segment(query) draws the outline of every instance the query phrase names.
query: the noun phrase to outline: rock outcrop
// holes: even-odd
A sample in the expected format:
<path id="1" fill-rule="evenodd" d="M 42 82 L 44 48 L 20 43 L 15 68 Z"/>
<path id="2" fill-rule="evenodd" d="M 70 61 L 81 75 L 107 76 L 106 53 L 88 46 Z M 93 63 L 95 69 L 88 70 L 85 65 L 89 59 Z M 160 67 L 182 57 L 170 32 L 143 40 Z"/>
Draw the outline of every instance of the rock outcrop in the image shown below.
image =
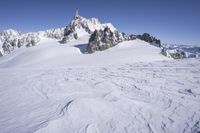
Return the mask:
<path id="1" fill-rule="evenodd" d="M 149 33 L 145 33 L 142 35 L 137 35 L 137 38 L 149 43 L 155 46 L 160 47 L 161 47 L 161 41 L 153 36 L 152 37 Z"/>
<path id="2" fill-rule="evenodd" d="M 60 40 L 64 37 L 64 28 L 57 28 L 55 29 L 51 29 L 44 31 L 42 31 L 38 34 L 42 34 L 42 36 L 49 38 Z"/>
<path id="3" fill-rule="evenodd" d="M 87 19 L 79 15 L 78 11 L 77 11 L 71 22 L 69 24 L 64 30 L 64 37 L 61 42 L 62 43 L 66 43 L 72 40 L 75 40 L 79 38 L 79 37 L 84 35 L 88 35 L 92 34 L 95 30 L 99 30 L 102 29 L 102 31 L 105 27 L 109 27 L 112 31 L 115 31 L 116 29 L 113 25 L 109 23 L 101 24 L 99 20 L 96 18 Z"/>
<path id="4" fill-rule="evenodd" d="M 109 48 L 114 46 L 121 42 L 125 41 L 132 40 L 136 39 L 136 36 L 132 35 L 124 34 L 126 33 L 121 33 L 118 31 L 114 31 L 114 32 L 108 27 L 107 27 L 103 30 L 95 30 L 93 34 L 90 37 L 89 42 L 87 48 L 87 52 L 90 53 L 94 53 L 96 51 L 102 51 Z"/>
<path id="5" fill-rule="evenodd" d="M 6 30 L 0 32 L 0 41 L 2 45 L 1 49 L 0 47 L 1 53 L 1 55 L 8 54 L 10 53 L 17 48 L 24 46 L 28 47 L 37 45 L 37 43 L 39 43 L 42 37 L 50 38 L 59 40 L 63 38 L 64 36 L 64 28 L 59 28 L 57 29 L 52 29 L 44 31 L 35 32 L 31 32 L 29 33 L 23 34 L 17 31 L 12 29 Z"/>
<path id="6" fill-rule="evenodd" d="M 166 45 L 166 44 L 164 45 L 163 43 L 162 48 L 161 54 L 163 54 L 165 56 L 175 59 L 191 58 L 199 58 L 200 56 L 200 47 L 198 46 L 181 45 L 177 45 L 173 44 L 169 45 L 170 44 Z"/>

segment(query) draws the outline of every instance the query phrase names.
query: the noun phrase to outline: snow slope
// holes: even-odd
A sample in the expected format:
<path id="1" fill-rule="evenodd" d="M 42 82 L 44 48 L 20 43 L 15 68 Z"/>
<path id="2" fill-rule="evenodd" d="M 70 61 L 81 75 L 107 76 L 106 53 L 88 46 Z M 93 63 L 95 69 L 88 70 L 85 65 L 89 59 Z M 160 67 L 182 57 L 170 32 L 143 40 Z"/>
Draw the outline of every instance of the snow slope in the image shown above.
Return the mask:
<path id="1" fill-rule="evenodd" d="M 54 40 L 42 38 L 39 45 L 29 48 L 24 47 L 16 50 L 12 54 L 6 55 L 0 59 L 0 72 L 1 76 L 0 85 L 0 132 L 3 133 L 96 133 L 146 133 L 151 132 L 166 133 L 175 133 L 190 132 L 197 133 L 200 129 L 200 59 L 173 60 L 161 55 L 160 49 L 142 41 L 136 40 L 122 43 L 105 51 L 92 54 L 83 54 L 88 38 L 88 36 L 84 36 L 78 40 L 74 41 L 69 44 L 59 44 Z"/>
<path id="2" fill-rule="evenodd" d="M 116 46 L 105 51 L 99 52 L 94 53 L 96 54 L 84 54 L 82 53 L 86 47 L 89 36 L 84 36 L 79 39 L 68 43 L 69 44 L 59 44 L 56 40 L 43 38 L 39 44 L 31 48 L 22 48 L 15 51 L 11 54 L 6 56 L 0 60 L 0 67 L 6 67 L 4 68 L 15 67 L 48 67 L 71 66 L 100 66 L 116 64 L 123 63 L 130 63 L 147 61 L 170 60 L 170 59 L 160 54 L 160 49 L 140 40 L 129 41 L 121 43 Z"/>

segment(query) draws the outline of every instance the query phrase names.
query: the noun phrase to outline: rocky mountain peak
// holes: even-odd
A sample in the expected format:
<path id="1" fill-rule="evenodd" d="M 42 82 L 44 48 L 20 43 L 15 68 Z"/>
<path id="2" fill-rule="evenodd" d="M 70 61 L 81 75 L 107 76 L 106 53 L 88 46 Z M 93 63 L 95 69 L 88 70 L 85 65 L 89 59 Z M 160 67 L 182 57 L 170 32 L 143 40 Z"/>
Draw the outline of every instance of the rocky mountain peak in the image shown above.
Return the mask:
<path id="1" fill-rule="evenodd" d="M 78 19 L 82 16 L 79 15 L 79 11 L 77 9 L 76 12 L 74 16 L 74 19 Z"/>
<path id="2" fill-rule="evenodd" d="M 136 39 L 136 36 L 133 35 L 129 35 L 125 33 L 122 33 L 118 31 L 113 31 L 108 27 L 106 27 L 102 30 L 103 29 L 97 30 L 96 29 L 90 37 L 86 52 L 89 53 L 94 53 L 96 51 L 102 51 L 109 48 L 114 46 L 120 43 L 120 42 L 132 40 Z"/>
<path id="3" fill-rule="evenodd" d="M 61 42 L 64 43 L 66 43 L 71 40 L 75 40 L 84 35 L 90 35 L 96 30 L 105 29 L 105 27 L 109 27 L 112 31 L 115 31 L 116 29 L 111 23 L 107 23 L 103 24 L 96 18 L 92 18 L 88 19 L 84 17 L 80 16 L 79 12 L 77 11 L 79 10 L 77 10 L 74 17 L 71 21 L 68 26 L 67 25 L 64 31 L 64 37 Z"/>
<path id="4" fill-rule="evenodd" d="M 96 18 L 90 18 L 88 19 L 80 15 L 78 10 L 77 10 L 73 18 L 68 25 L 64 28 L 52 29 L 44 31 L 36 32 L 32 32 L 24 34 L 21 33 L 15 30 L 10 29 L 0 32 L 0 49 L 1 53 L 6 54 L 7 54 L 14 50 L 23 46 L 30 47 L 30 46 L 34 46 L 44 37 L 60 40 L 61 43 L 66 43 L 70 41 L 75 40 L 84 36 L 89 38 L 89 42 L 87 46 L 87 53 L 93 53 L 96 51 L 101 51 L 107 49 L 116 45 L 120 43 L 121 42 L 126 41 L 133 40 L 137 38 L 145 41 L 156 46 L 160 47 L 161 43 L 159 39 L 157 39 L 149 34 L 147 33 L 142 34 L 144 35 L 139 35 L 137 36 L 133 34 L 130 35 L 122 32 L 119 32 L 111 23 L 107 23 L 103 24 Z"/>
<path id="5" fill-rule="evenodd" d="M 5 40 L 9 39 L 10 40 L 14 38 L 19 38 L 17 37 L 21 36 L 21 33 L 17 31 L 12 29 L 7 29 L 9 30 L 5 30 L 1 32 L 0 33 L 0 41 L 4 42 Z"/>

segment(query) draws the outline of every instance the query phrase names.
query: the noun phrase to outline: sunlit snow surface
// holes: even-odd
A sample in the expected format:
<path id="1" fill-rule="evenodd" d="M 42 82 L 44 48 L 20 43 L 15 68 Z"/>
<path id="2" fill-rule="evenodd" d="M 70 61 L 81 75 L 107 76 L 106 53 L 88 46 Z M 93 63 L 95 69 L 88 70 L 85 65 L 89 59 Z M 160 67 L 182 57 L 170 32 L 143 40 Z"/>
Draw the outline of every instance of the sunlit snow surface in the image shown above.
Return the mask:
<path id="1" fill-rule="evenodd" d="M 43 39 L 39 45 L 31 48 L 22 48 L 13 52 L 12 54 L 0 58 L 0 72 L 1 76 L 0 83 L 0 133 L 30 133 L 34 132 L 39 133 L 141 133 L 147 133 L 151 132 L 158 133 L 180 133 L 184 132 L 189 133 L 191 132 L 196 133 L 200 130 L 200 59 L 173 60 L 161 55 L 159 49 L 144 42 L 137 40 L 123 43 L 103 52 L 97 52 L 94 54 L 84 54 L 80 51 L 84 51 L 87 37 L 80 40 L 63 45 L 59 44 L 53 40 L 47 40 Z"/>

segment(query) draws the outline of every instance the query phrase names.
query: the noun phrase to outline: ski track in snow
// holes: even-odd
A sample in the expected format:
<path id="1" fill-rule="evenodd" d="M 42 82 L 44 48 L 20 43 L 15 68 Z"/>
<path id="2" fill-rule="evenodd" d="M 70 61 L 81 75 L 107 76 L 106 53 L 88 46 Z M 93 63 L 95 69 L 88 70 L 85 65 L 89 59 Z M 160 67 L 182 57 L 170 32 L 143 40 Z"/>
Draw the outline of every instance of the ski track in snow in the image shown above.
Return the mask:
<path id="1" fill-rule="evenodd" d="M 115 65 L 104 67 L 70 67 L 54 69 L 28 69 L 24 68 L 8 69 L 0 69 L 1 76 L 0 85 L 0 133 L 26 133 L 30 132 L 43 133 L 114 133 L 173 133 L 195 133 L 200 132 L 200 60 L 193 59 L 178 61 L 165 61 L 146 63 L 140 63 L 119 65 Z"/>

